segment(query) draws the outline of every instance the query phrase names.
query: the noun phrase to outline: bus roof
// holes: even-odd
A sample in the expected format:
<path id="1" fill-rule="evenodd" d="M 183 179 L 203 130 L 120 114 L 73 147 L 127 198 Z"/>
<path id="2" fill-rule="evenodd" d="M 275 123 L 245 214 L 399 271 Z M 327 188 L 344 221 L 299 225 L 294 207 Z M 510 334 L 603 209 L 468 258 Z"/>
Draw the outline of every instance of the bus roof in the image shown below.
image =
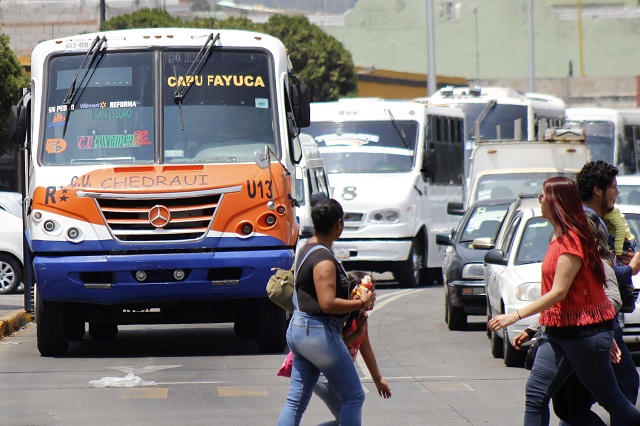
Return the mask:
<path id="1" fill-rule="evenodd" d="M 418 102 L 406 100 L 385 100 L 365 98 L 352 98 L 347 100 L 342 100 L 334 102 L 323 102 L 311 103 L 311 120 L 316 122 L 329 120 L 334 121 L 368 121 L 389 120 L 389 110 L 393 117 L 398 120 L 422 120 L 426 114 L 442 115 L 461 118 L 465 117 L 464 113 L 457 108 L 441 107 L 423 104 Z"/>
<path id="2" fill-rule="evenodd" d="M 580 121 L 585 120 L 617 121 L 620 117 L 620 111 L 615 109 L 610 108 L 588 107 L 573 107 L 566 109 L 565 114 L 567 120 L 576 120 Z"/>

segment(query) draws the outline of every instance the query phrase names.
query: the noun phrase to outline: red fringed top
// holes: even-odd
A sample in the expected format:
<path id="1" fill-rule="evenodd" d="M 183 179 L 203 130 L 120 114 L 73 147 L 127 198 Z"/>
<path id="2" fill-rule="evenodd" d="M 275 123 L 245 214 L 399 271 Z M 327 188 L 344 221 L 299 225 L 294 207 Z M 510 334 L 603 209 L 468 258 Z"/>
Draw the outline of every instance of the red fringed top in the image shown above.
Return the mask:
<path id="1" fill-rule="evenodd" d="M 554 327 L 583 326 L 599 323 L 610 320 L 615 316 L 615 311 L 604 290 L 604 283 L 599 282 L 592 272 L 587 268 L 584 262 L 584 251 L 575 233 L 571 232 L 562 236 L 551 242 L 542 264 L 542 274 L 541 295 L 545 294 L 551 290 L 553 284 L 558 258 L 563 254 L 572 254 L 581 258 L 583 263 L 572 283 L 565 299 L 543 311 L 540 315 L 540 321 L 542 325 Z"/>

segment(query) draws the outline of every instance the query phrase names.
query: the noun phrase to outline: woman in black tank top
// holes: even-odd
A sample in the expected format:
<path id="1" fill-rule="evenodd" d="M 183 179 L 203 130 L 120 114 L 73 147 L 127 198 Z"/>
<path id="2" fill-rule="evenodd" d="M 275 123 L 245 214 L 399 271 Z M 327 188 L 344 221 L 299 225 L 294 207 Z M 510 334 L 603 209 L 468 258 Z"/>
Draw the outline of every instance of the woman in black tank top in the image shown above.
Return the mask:
<path id="1" fill-rule="evenodd" d="M 333 242 L 339 238 L 344 227 L 342 206 L 335 200 L 327 199 L 316 203 L 311 214 L 316 233 L 300 251 L 296 267 L 299 268 L 296 279 L 297 308 L 294 312 L 287 333 L 287 341 L 290 349 L 294 354 L 289 394 L 278 421 L 279 426 L 299 425 L 321 371 L 332 386 L 340 391 L 342 402 L 340 425 L 345 426 L 361 424 L 361 415 L 364 393 L 352 359 L 342 339 L 342 327 L 349 313 L 360 309 L 371 300 L 373 293 L 365 292 L 359 300 L 349 300 L 349 281 L 343 269 L 330 250 Z M 302 263 L 305 255 L 314 250 Z"/>

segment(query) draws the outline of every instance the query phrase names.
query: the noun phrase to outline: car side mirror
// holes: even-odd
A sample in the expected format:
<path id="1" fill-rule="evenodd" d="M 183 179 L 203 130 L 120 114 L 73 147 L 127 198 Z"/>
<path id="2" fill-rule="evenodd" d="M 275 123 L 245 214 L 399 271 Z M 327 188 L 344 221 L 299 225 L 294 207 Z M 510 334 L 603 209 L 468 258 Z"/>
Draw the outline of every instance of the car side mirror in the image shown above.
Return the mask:
<path id="1" fill-rule="evenodd" d="M 484 261 L 485 263 L 506 266 L 507 264 L 507 260 L 505 257 L 504 252 L 500 249 L 491 249 L 485 254 Z"/>
<path id="2" fill-rule="evenodd" d="M 436 244 L 438 245 L 447 246 L 451 246 L 452 242 L 450 236 L 449 236 L 445 234 L 437 234 L 436 237 Z"/>
<path id="3" fill-rule="evenodd" d="M 481 237 L 483 238 L 478 238 L 474 239 L 471 245 L 472 250 L 473 249 L 483 249 L 487 250 L 495 248 L 494 247 L 494 242 L 493 238 L 487 237 Z"/>
<path id="4" fill-rule="evenodd" d="M 460 216 L 464 215 L 465 211 L 464 207 L 462 202 L 449 202 L 447 205 L 447 214 L 452 215 L 456 215 Z"/>

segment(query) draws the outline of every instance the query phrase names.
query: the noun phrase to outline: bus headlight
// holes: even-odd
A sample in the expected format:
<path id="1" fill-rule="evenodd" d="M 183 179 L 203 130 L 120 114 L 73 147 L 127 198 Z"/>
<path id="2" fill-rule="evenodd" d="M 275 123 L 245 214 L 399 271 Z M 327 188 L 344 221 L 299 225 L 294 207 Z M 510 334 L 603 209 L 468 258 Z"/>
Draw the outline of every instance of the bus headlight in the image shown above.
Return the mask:
<path id="1" fill-rule="evenodd" d="M 400 212 L 396 209 L 385 209 L 381 210 L 373 211 L 368 218 L 371 223 L 398 223 L 400 220 Z"/>

